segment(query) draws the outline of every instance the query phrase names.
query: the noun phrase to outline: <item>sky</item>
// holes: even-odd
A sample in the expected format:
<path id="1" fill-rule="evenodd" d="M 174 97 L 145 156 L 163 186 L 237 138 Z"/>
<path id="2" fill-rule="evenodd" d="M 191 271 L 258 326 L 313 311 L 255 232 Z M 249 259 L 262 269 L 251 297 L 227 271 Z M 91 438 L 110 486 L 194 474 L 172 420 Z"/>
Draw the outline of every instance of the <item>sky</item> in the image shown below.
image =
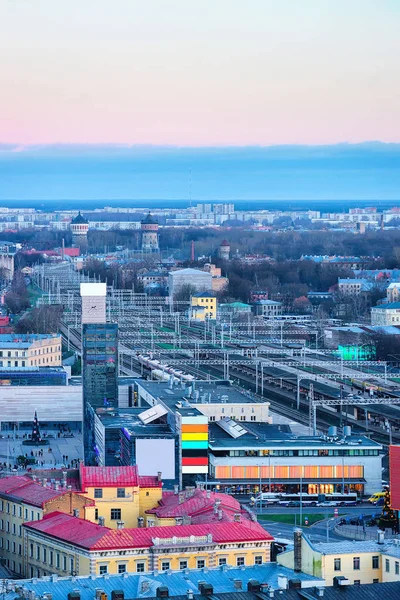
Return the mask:
<path id="1" fill-rule="evenodd" d="M 0 0 L 0 142 L 24 145 L 61 143 L 76 144 L 139 144 L 189 146 L 251 146 L 255 145 L 356 143 L 365 141 L 400 142 L 400 78 L 398 58 L 400 54 L 400 1 L 394 0 Z"/>
<path id="2" fill-rule="evenodd" d="M 400 195 L 399 145 L 400 141 L 400 0 L 0 0 L 0 200 L 106 198 L 257 199 L 398 199 Z"/>

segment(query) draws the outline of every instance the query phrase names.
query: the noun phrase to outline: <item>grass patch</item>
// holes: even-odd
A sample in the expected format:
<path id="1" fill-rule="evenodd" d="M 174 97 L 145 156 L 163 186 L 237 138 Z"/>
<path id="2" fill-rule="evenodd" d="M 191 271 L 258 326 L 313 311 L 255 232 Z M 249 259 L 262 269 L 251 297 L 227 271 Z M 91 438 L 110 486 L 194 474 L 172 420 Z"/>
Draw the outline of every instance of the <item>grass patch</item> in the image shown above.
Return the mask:
<path id="1" fill-rule="evenodd" d="M 299 514 L 289 514 L 285 513 L 279 514 L 268 514 L 264 513 L 258 515 L 258 519 L 268 521 L 287 524 L 292 525 L 300 525 L 299 520 L 300 519 Z M 308 525 L 310 526 L 317 522 L 333 516 L 331 513 L 330 515 L 324 514 L 308 514 L 303 511 L 303 521 L 302 525 L 305 526 L 305 516 L 309 517 L 308 518 Z"/>

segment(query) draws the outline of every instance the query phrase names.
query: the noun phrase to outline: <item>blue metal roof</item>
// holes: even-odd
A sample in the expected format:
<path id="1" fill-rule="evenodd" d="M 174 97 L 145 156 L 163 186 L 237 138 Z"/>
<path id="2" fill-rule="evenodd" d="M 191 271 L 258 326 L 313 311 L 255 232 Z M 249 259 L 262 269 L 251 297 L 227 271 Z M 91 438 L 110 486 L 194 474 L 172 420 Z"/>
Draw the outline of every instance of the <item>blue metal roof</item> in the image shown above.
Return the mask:
<path id="1" fill-rule="evenodd" d="M 323 584 L 323 580 L 304 573 L 299 573 L 275 563 L 267 563 L 263 565 L 240 568 L 195 569 L 178 571 L 152 572 L 139 574 L 127 574 L 111 576 L 107 575 L 103 576 L 75 577 L 58 578 L 54 575 L 38 579 L 20 580 L 14 582 L 18 587 L 22 587 L 27 590 L 33 590 L 38 597 L 51 592 L 53 600 L 65 600 L 69 592 L 80 590 L 81 600 L 93 600 L 96 594 L 96 589 L 102 589 L 110 599 L 112 590 L 123 590 L 126 598 L 150 598 L 156 596 L 156 591 L 159 586 L 168 586 L 170 596 L 186 595 L 187 590 L 192 590 L 194 594 L 198 593 L 199 582 L 206 582 L 213 585 L 214 593 L 237 592 L 234 580 L 242 580 L 242 590 L 247 590 L 247 584 L 250 579 L 255 579 L 262 583 L 268 583 L 272 588 L 278 589 L 278 575 L 283 575 L 290 579 L 299 579 L 303 581 L 314 582 L 314 585 Z M 5 600 L 15 600 L 15 591 L 5 594 Z"/>

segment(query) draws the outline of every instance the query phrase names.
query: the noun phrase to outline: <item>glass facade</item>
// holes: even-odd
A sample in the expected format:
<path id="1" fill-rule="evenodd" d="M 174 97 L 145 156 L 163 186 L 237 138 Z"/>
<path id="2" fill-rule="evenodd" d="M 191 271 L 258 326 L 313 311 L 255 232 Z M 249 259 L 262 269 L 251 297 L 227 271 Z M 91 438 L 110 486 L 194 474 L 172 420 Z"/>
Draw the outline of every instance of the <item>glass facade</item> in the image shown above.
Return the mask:
<path id="1" fill-rule="evenodd" d="M 84 445 L 85 465 L 97 464 L 94 431 L 94 413 L 97 408 L 117 407 L 118 403 L 118 324 L 111 323 L 109 324 L 83 324 L 82 331 L 83 361 L 83 392 L 84 414 Z"/>

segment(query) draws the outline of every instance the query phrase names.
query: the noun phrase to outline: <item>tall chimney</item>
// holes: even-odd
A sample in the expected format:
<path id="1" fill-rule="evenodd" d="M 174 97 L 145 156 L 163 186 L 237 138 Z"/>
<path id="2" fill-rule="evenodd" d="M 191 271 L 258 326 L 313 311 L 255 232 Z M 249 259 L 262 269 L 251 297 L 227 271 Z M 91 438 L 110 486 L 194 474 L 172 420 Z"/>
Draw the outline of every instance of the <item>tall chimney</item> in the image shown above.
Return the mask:
<path id="1" fill-rule="evenodd" d="M 294 531 L 294 572 L 301 572 L 302 568 L 302 529 L 296 528 Z"/>

